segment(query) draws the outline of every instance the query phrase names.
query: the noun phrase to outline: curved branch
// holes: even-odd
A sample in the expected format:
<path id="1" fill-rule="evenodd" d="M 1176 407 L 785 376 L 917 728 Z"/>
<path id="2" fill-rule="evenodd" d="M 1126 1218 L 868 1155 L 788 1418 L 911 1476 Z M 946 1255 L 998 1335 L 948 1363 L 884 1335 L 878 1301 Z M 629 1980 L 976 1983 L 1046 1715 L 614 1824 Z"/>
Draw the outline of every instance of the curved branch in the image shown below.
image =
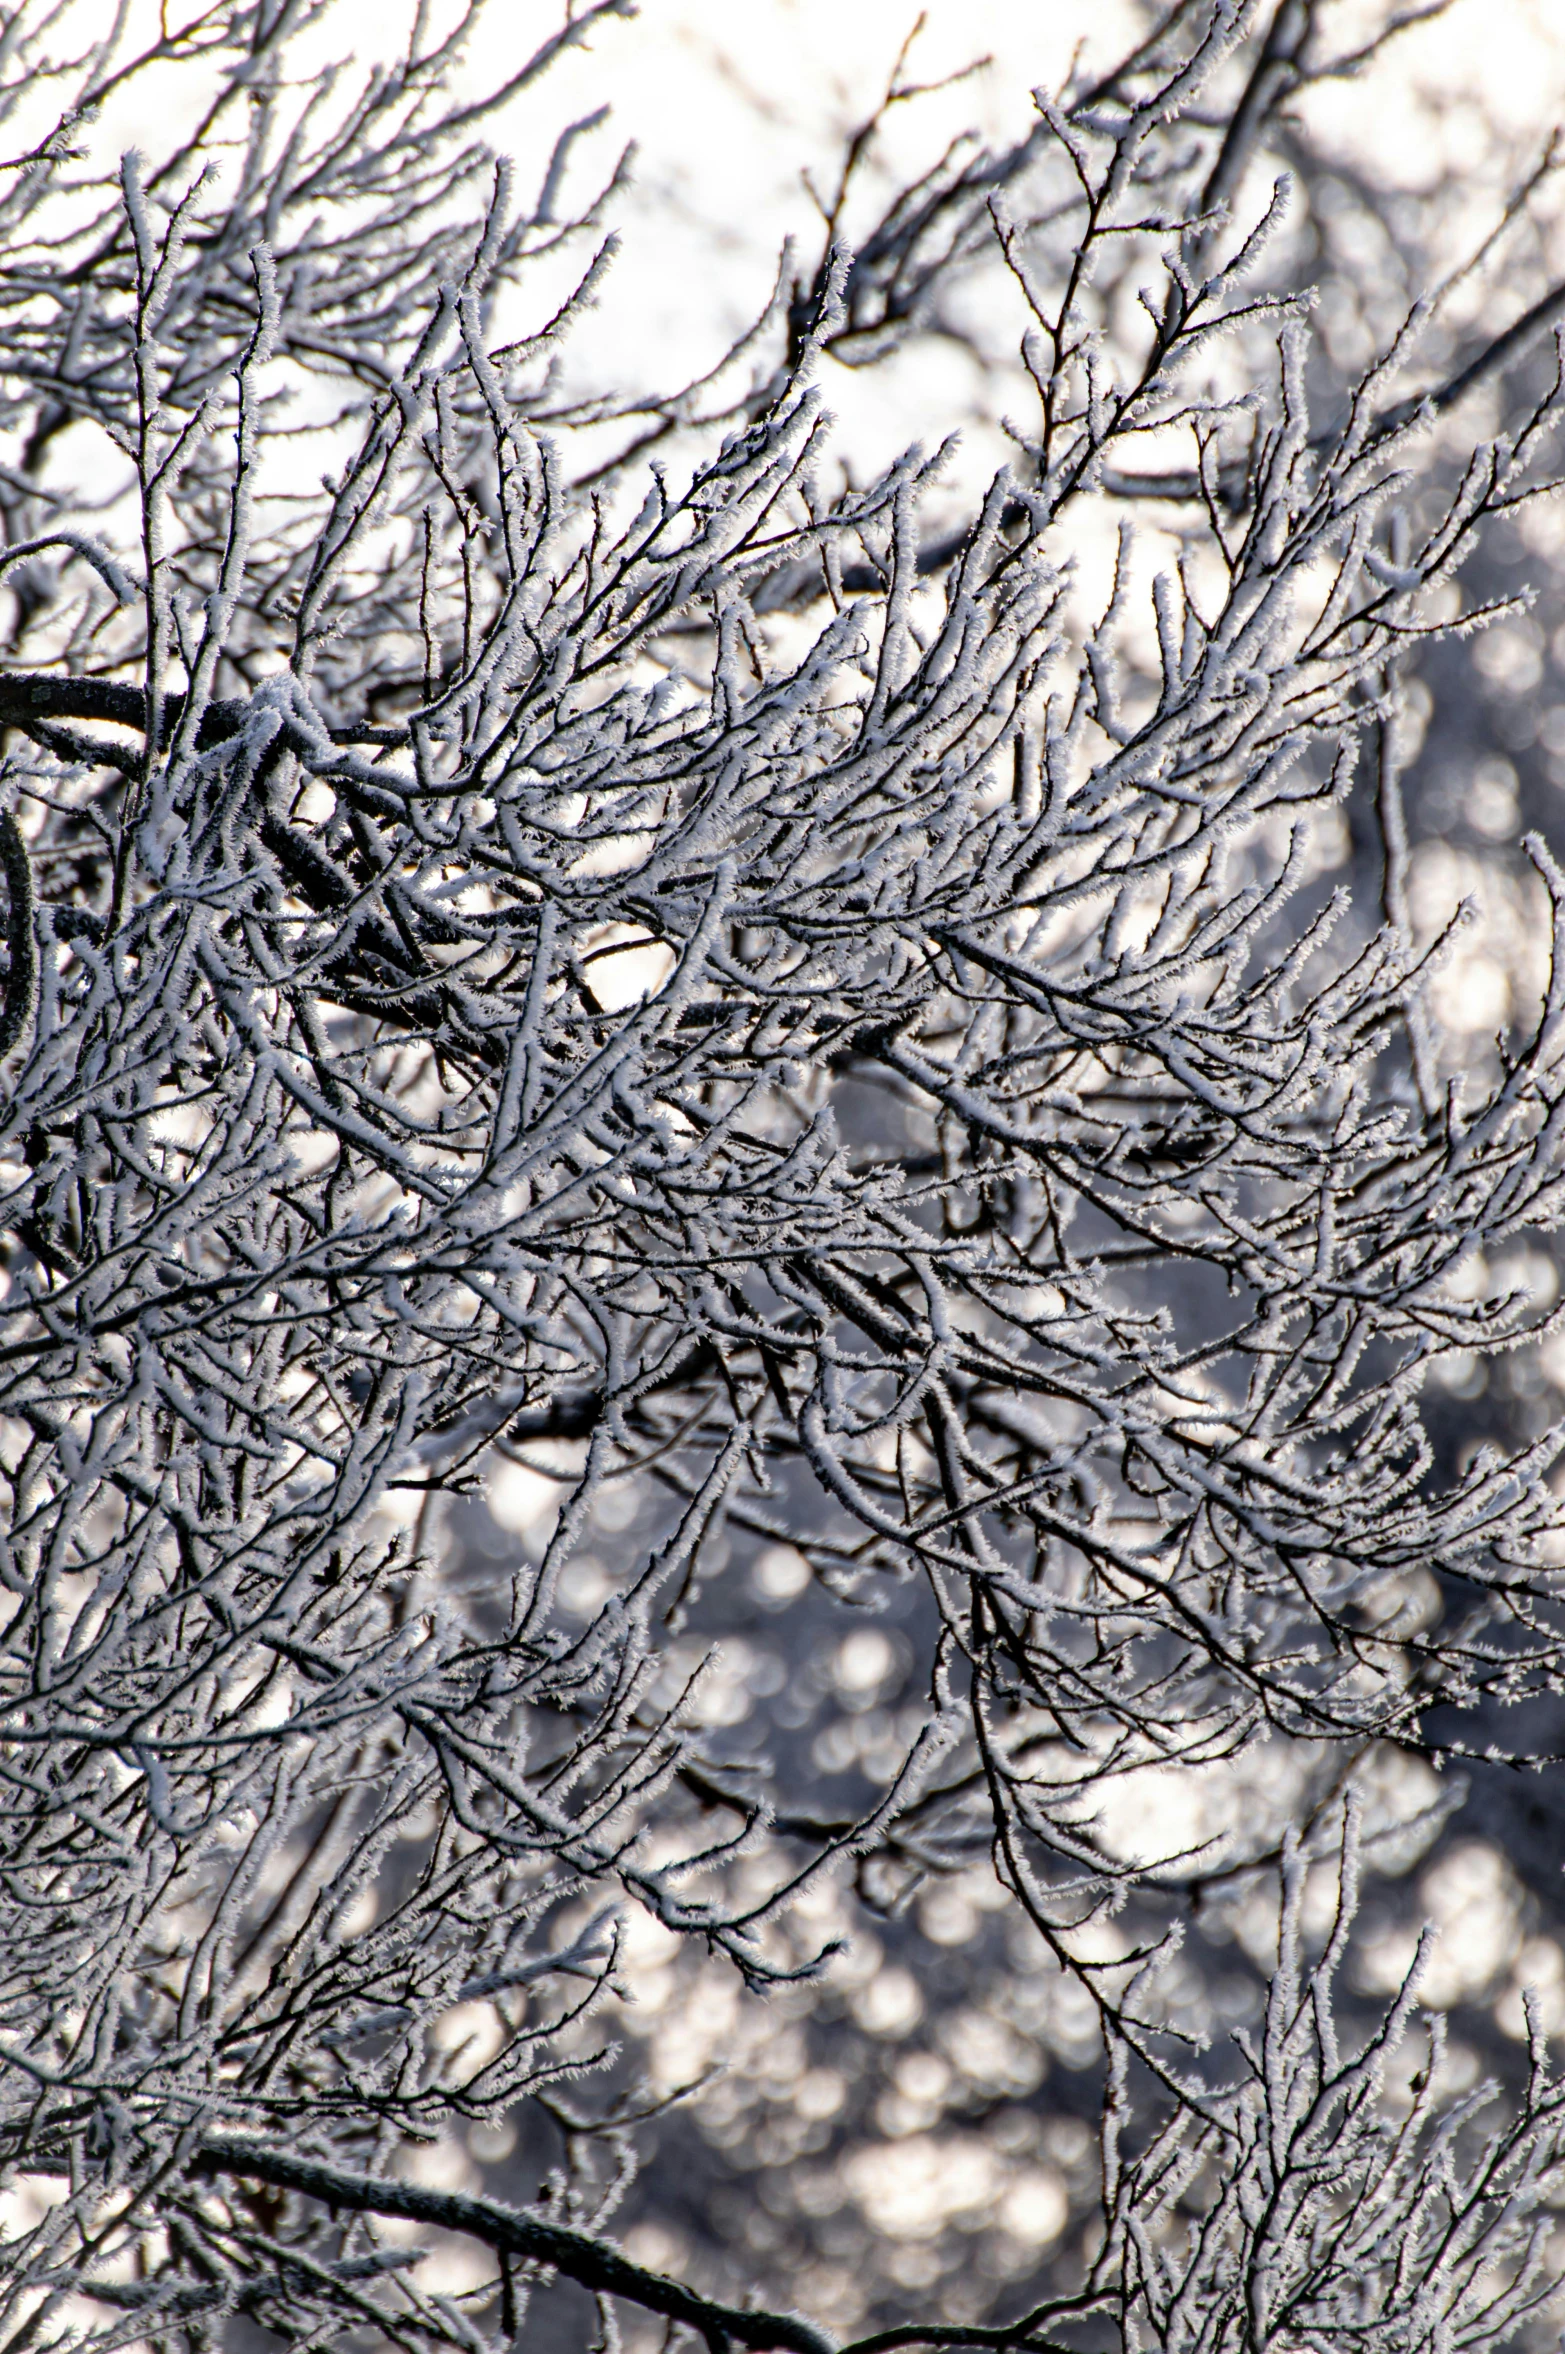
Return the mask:
<path id="1" fill-rule="evenodd" d="M 57 719 L 94 721 L 145 731 L 148 701 L 142 687 L 111 680 L 23 671 L 0 672 L 0 722 L 24 725 L 29 721 Z M 209 701 L 200 718 L 196 741 L 201 750 L 228 740 L 240 732 L 252 708 L 248 696 Z M 411 742 L 410 731 L 404 726 L 366 723 L 325 730 L 332 744 L 403 748 Z M 290 748 L 305 755 L 319 750 L 305 730 L 285 719 L 279 733 Z M 178 724 L 186 702 L 182 692 L 172 692 L 163 697 L 162 734 Z M 106 746 L 103 756 L 113 758 Z"/>
<path id="2" fill-rule="evenodd" d="M 837 2354 L 831 2335 L 797 2315 L 744 2310 L 717 2302 L 664 2275 L 636 2264 L 607 2242 L 586 2233 L 539 2221 L 495 2200 L 373 2178 L 277 2150 L 247 2137 L 208 2135 L 197 2157 L 198 2167 L 300 2192 L 338 2209 L 428 2223 L 479 2240 L 501 2255 L 547 2265 L 592 2292 L 623 2297 L 645 2309 L 698 2330 L 716 2354 L 732 2344 L 787 2354 Z"/>

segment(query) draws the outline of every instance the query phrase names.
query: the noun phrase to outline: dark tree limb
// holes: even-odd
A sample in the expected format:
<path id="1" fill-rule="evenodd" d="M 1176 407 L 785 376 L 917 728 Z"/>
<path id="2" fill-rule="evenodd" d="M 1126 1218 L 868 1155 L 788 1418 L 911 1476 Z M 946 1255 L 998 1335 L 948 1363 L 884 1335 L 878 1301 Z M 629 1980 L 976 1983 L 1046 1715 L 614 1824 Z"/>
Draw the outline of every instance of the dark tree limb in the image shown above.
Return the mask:
<path id="1" fill-rule="evenodd" d="M 27 672 L 0 672 L 0 724 L 27 726 L 30 721 L 81 720 L 121 726 L 143 733 L 148 715 L 143 688 L 112 680 Z M 238 735 L 252 707 L 247 697 L 209 701 L 199 723 L 197 747 L 204 750 Z M 326 731 L 334 744 L 403 748 L 412 740 L 408 728 L 366 722 Z M 180 692 L 165 695 L 160 734 L 166 737 L 182 716 L 185 698 Z M 285 722 L 280 733 L 288 747 L 307 757 L 316 749 L 304 731 Z M 113 759 L 113 751 L 105 746 L 104 758 Z"/>
<path id="2" fill-rule="evenodd" d="M 35 929 L 35 900 L 27 848 L 13 813 L 0 814 L 0 870 L 4 873 L 8 901 L 6 922 L 9 963 L 6 979 L 4 1009 L 0 1016 L 0 1058 L 9 1052 L 29 1029 L 37 1008 L 40 975 Z"/>
<path id="3" fill-rule="evenodd" d="M 240 2136 L 206 2136 L 196 2163 L 201 2171 L 261 2182 L 317 2199 L 338 2210 L 423 2222 L 479 2240 L 500 2256 L 546 2265 L 592 2292 L 617 2296 L 699 2331 L 715 2354 L 733 2345 L 792 2354 L 837 2354 L 831 2335 L 795 2314 L 744 2310 L 709 2299 L 675 2280 L 632 2262 L 611 2244 L 592 2235 L 534 2219 L 498 2201 L 356 2174 Z"/>

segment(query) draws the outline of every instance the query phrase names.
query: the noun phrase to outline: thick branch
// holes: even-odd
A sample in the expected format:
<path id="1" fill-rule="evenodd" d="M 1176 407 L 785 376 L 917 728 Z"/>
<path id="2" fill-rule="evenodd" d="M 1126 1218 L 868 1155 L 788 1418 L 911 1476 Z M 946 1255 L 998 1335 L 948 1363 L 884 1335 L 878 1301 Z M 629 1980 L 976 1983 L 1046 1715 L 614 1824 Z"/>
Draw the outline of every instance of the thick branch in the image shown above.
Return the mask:
<path id="1" fill-rule="evenodd" d="M 143 688 L 111 680 L 23 672 L 0 673 L 0 722 L 21 725 L 55 719 L 98 721 L 144 732 L 148 710 Z M 196 743 L 203 749 L 228 740 L 240 732 L 251 709 L 250 699 L 241 697 L 210 702 L 202 715 Z M 326 730 L 333 743 L 401 747 L 410 741 L 409 731 L 399 726 L 364 724 Z M 304 731 L 285 722 L 281 734 L 289 748 L 308 758 L 316 748 Z M 160 735 L 165 738 L 183 713 L 184 695 L 165 695 Z"/>
<path id="2" fill-rule="evenodd" d="M 533 2219 L 497 2201 L 363 2176 L 240 2137 L 208 2136 L 197 2161 L 201 2168 L 294 2190 L 341 2210 L 423 2222 L 477 2239 L 501 2255 L 546 2265 L 591 2291 L 623 2297 L 645 2309 L 698 2330 L 714 2351 L 735 2344 L 758 2350 L 779 2349 L 788 2354 L 837 2354 L 829 2334 L 796 2315 L 741 2310 L 707 2298 L 677 2281 L 633 2263 L 610 2244 L 591 2235 Z"/>
<path id="3" fill-rule="evenodd" d="M 8 898 L 6 931 L 9 961 L 0 1026 L 0 1058 L 10 1051 L 30 1025 L 37 1006 L 39 986 L 39 964 L 35 935 L 35 906 L 30 864 L 25 841 L 13 814 L 0 814 L 0 871 L 4 874 Z"/>

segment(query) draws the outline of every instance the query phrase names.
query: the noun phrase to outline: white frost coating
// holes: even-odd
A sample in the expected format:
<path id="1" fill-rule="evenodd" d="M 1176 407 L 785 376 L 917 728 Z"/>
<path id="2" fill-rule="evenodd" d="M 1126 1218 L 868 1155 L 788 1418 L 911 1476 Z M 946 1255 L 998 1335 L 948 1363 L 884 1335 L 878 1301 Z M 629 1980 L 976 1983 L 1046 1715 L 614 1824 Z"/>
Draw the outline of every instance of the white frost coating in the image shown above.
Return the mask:
<path id="1" fill-rule="evenodd" d="M 0 416 L 25 439 L 84 421 L 134 465 L 140 528 L 112 552 L 24 473 L 6 483 L 11 589 L 54 548 L 98 577 L 0 675 L 9 943 L 0 1205 L 11 1257 L 0 1307 L 0 2159 L 69 2186 L 6 2245 L 7 2325 L 78 2294 L 98 2349 L 243 2311 L 303 2343 L 361 2326 L 397 2344 L 511 2344 L 521 2289 L 508 2273 L 487 2320 L 354 2252 L 353 2230 L 432 2136 L 495 2123 L 584 2063 L 627 1913 L 767 1987 L 820 1962 L 787 1940 L 838 1872 L 965 1873 L 986 1853 L 1086 2032 L 1095 2017 L 1123 2069 L 1154 2064 L 1177 2115 L 1132 2159 L 1110 2134 L 1109 2231 L 1084 2297 L 1032 2333 L 1102 2310 L 1162 2349 L 1365 2340 L 1380 2354 L 1492 2343 L 1524 2289 L 1490 2290 L 1557 2129 L 1541 2059 L 1513 2136 L 1433 2255 L 1429 2204 L 1461 2172 L 1427 2100 L 1400 2141 L 1382 2125 L 1379 2044 L 1347 2066 L 1297 1946 L 1297 1857 L 1265 2040 L 1246 2088 L 1215 2092 L 1165 2063 L 1154 1975 L 1106 1918 L 1150 1856 L 1093 1814 L 1105 1790 L 1293 1737 L 1333 1756 L 1420 1736 L 1433 1701 L 1501 1703 L 1565 1687 L 1555 1436 L 1436 1485 L 1418 1405 L 1430 1369 L 1532 1330 L 1550 1303 L 1461 1278 L 1559 1217 L 1565 1132 L 1565 883 L 1531 845 L 1548 944 L 1538 1017 L 1465 1089 L 1432 1084 L 1427 1004 L 1454 934 L 1415 957 L 1394 756 L 1382 760 L 1385 923 L 1290 910 L 1320 868 L 1309 830 L 1395 734 L 1398 665 L 1481 522 L 1530 494 L 1549 403 L 1377 554 L 1419 416 L 1374 375 L 1339 428 L 1308 414 L 1304 302 L 1251 291 L 1280 197 L 1232 262 L 1212 218 L 1257 11 L 1192 7 L 1096 94 L 1067 93 L 1014 154 L 954 161 L 876 244 L 824 251 L 755 332 L 756 377 L 704 436 L 695 392 L 634 423 L 662 448 L 574 483 L 559 442 L 610 417 L 547 372 L 556 326 L 500 349 L 491 311 L 571 227 L 516 202 L 422 49 L 345 116 L 289 72 L 290 10 L 219 0 L 202 35 L 243 160 L 225 182 L 139 165 L 62 190 L 55 150 L 0 186 Z M 816 361 L 893 345 L 927 320 L 940 281 L 994 234 L 1029 305 L 1038 415 L 969 527 L 935 543 L 921 521 L 940 453 L 833 496 Z M 917 1708 L 875 1715 L 903 1653 L 874 1626 L 826 1646 L 876 1798 L 836 1816 L 731 1739 L 750 1702 L 716 1584 L 742 1540 L 768 1610 L 919 1594 Z M 622 2170 L 548 2235 L 453 2192 L 428 2215 L 703 2330 L 714 2343 L 822 2347 L 798 2319 L 709 2306 L 604 2247 Z M 1128 532 L 1108 604 L 1082 638 L 1072 555 L 1098 508 L 1158 496 L 1183 513 L 1205 556 L 1139 590 Z M 976 2140 L 952 2182 L 923 2140 L 854 2194 L 895 2235 L 1000 2195 Z M 439 1516 L 497 1449 L 514 1467 L 497 1516 L 531 1540 L 482 1581 L 444 1573 Z M 265 467 L 291 428 L 279 387 L 339 402 L 331 476 L 284 500 Z M 1133 221 L 1165 264 L 1139 343 L 1116 344 L 1100 298 Z M 134 2192 L 162 2238 L 134 2284 L 97 2269 L 104 2200 Z M 905 2039 L 926 1999 L 900 1964 L 860 1988 L 859 2024 Z M 1201 2161 L 1218 2218 L 1182 2259 L 1153 2231 Z M 0 93 L 48 90 L 47 10 L 23 5 Z M 1020 2095 L 1037 2084 L 1031 2046 L 971 2027 L 967 2057 Z M 1233 400 L 1203 391 L 1218 337 L 1276 336 Z M 1040 2169 L 1003 2228 L 1052 2237 L 1063 2194 Z M 1325 2165 L 1367 2193 L 1337 2238 L 1317 2190 Z M 518 70 L 531 77 L 620 1 L 600 0 Z"/>

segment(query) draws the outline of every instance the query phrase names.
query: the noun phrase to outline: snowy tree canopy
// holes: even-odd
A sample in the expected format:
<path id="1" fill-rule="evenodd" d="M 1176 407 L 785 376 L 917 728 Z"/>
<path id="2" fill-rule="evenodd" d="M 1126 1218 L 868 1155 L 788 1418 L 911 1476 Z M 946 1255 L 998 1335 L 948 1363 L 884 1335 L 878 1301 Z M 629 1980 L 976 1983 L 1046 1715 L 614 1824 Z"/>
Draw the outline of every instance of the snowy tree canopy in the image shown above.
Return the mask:
<path id="1" fill-rule="evenodd" d="M 620 185 L 563 207 L 573 132 L 529 197 L 482 145 L 482 118 L 624 1 L 582 6 L 483 103 L 452 94 L 463 35 L 423 12 L 395 72 L 329 75 L 293 62 L 312 12 L 287 0 L 217 0 L 186 29 L 62 58 L 56 11 L 22 0 L 0 53 L 3 570 L 17 614 L 0 688 L 5 903 L 0 1308 L 0 2160 L 51 2199 L 4 2251 L 10 2343 L 213 2344 L 240 2311 L 300 2344 L 509 2345 L 540 2267 L 725 2345 L 824 2349 L 813 2321 L 705 2300 L 604 2239 L 614 2188 L 522 2212 L 413 2183 L 402 2160 L 449 2121 L 590 2098 L 583 2025 L 613 1975 L 626 1907 L 724 1955 L 755 1989 L 830 1962 L 791 1926 L 793 1899 L 845 1860 L 882 1896 L 985 1853 L 1059 1965 L 1089 1989 L 1113 2057 L 1103 2253 L 1082 2298 L 1001 2333 L 1030 2347 L 1106 2312 L 1143 2345 L 1493 2344 L 1527 2307 L 1529 2206 L 1558 2149 L 1560 2099 L 1540 2050 L 1525 2107 L 1476 2158 L 1432 2092 L 1393 2134 L 1375 2103 L 1411 1994 L 1363 2055 L 1338 2051 L 1325 1961 L 1300 1960 L 1296 1888 L 1263 2040 L 1238 2091 L 1214 2091 L 1168 2055 L 1154 1969 L 1096 1962 L 1084 1934 L 1135 1876 L 1097 1833 L 1094 1796 L 1148 1763 L 1204 1764 L 1284 1736 L 1357 1753 L 1378 1737 L 1461 1747 L 1463 1716 L 1565 1688 L 1555 1435 L 1436 1478 L 1419 1408 L 1430 1365 L 1533 1330 L 1531 1300 L 1461 1284 L 1473 1252 L 1558 1222 L 1565 1165 L 1565 876 L 1529 846 L 1555 927 L 1543 997 L 1465 1085 L 1434 1072 L 1423 1001 L 1452 936 L 1414 952 L 1398 781 L 1399 678 L 1412 649 L 1461 626 L 1451 580 L 1482 528 L 1548 488 L 1554 393 L 1447 480 L 1427 461 L 1436 423 L 1552 328 L 1540 310 L 1438 382 L 1420 374 L 1420 312 L 1337 415 L 1310 412 L 1308 304 L 1257 277 L 1289 199 L 1230 220 L 1245 158 L 1320 32 L 1309 9 L 1181 2 L 1114 73 L 1048 97 L 1020 147 L 956 160 L 907 193 L 854 254 L 829 230 L 736 352 L 733 404 L 681 394 L 588 470 L 571 437 L 617 415 L 560 357 L 611 256 L 598 228 Z M 847 1608 L 920 1586 L 927 1707 L 872 1809 L 838 1818 L 705 1721 L 688 1649 L 725 1528 L 788 1547 Z M 997 241 L 1025 309 L 1035 410 L 970 524 L 926 529 L 942 452 L 838 488 L 819 355 L 873 365 L 985 241 Z M 558 1481 L 549 1541 L 482 1591 L 442 1578 L 437 1546 L 380 1507 L 471 1490 L 499 1451 Z M 115 78 L 175 62 L 209 95 L 188 141 L 100 176 L 91 112 Z M 597 1497 L 637 1481 L 661 1506 L 586 1623 L 558 1603 Z M 1320 892 L 1313 830 L 1367 773 L 1383 836 L 1381 908 Z M 464 2229 L 495 2254 L 485 2299 L 427 2295 L 371 2217 Z M 513 335 L 538 269 L 579 253 L 576 293 Z M 1201 2164 L 1218 2185 L 1187 2254 L 1164 2227 Z M 476 2004 L 500 2022 L 479 2060 L 440 2023 Z M 763 1896 L 734 1869 L 767 1841 L 785 1861 Z M 1126 519 L 1106 589 L 1092 575 L 1106 514 Z M 135 2279 L 106 2264 L 149 2234 Z"/>

